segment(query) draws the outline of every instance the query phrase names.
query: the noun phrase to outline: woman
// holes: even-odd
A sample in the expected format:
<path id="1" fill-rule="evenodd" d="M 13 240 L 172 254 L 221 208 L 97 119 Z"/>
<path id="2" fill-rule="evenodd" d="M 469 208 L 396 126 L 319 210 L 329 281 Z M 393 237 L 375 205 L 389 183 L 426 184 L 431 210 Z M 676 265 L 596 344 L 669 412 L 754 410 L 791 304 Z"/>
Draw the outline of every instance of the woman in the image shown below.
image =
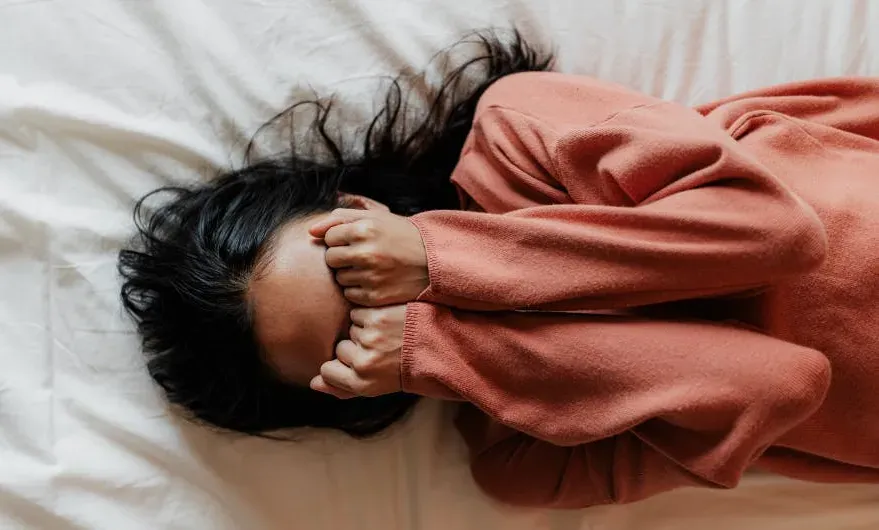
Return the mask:
<path id="1" fill-rule="evenodd" d="M 177 196 L 141 224 L 140 249 L 122 251 L 123 301 L 138 321 L 152 374 L 173 401 L 210 424 L 249 433 L 299 426 L 335 427 L 360 435 L 377 432 L 402 416 L 416 395 L 464 401 L 457 425 L 471 450 L 473 476 L 488 493 L 511 504 L 570 508 L 637 500 L 681 486 L 734 487 L 749 466 L 816 481 L 879 482 L 879 401 L 873 398 L 879 375 L 879 282 L 876 235 L 879 224 L 879 79 L 841 79 L 781 86 L 747 94 L 692 110 L 587 78 L 521 71 L 546 69 L 547 62 L 516 37 L 510 46 L 485 38 L 487 74 L 476 90 L 459 98 L 463 68 L 449 77 L 421 127 L 399 134 L 401 99 L 398 88 L 367 132 L 364 153 L 350 158 L 326 134 L 326 111 L 318 113 L 318 131 L 334 159 L 326 164 L 293 155 L 252 165 L 194 190 L 171 190 Z"/>

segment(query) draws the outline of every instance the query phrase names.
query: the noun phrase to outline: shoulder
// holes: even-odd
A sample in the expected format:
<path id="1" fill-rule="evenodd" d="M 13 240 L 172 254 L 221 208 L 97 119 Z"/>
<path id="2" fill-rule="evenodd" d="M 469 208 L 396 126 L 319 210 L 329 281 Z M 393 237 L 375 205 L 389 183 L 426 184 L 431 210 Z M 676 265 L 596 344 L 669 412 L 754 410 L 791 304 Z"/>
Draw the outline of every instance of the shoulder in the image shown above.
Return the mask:
<path id="1" fill-rule="evenodd" d="M 659 101 L 622 86 L 587 76 L 548 72 L 527 72 L 509 75 L 498 80 L 485 91 L 477 107 L 476 120 L 489 119 L 499 119 L 517 121 L 537 121 L 554 128 L 568 129 L 572 127 L 581 128 L 594 125 L 623 110 L 648 103 Z"/>
<path id="2" fill-rule="evenodd" d="M 485 92 L 479 102 L 477 114 L 491 108 L 502 108 L 526 113 L 530 109 L 534 108 L 541 109 L 552 106 L 561 96 L 565 99 L 575 96 L 585 96 L 591 85 L 598 85 L 598 81 L 585 76 L 558 73 L 554 72 L 522 72 L 503 77 L 492 84 Z"/>

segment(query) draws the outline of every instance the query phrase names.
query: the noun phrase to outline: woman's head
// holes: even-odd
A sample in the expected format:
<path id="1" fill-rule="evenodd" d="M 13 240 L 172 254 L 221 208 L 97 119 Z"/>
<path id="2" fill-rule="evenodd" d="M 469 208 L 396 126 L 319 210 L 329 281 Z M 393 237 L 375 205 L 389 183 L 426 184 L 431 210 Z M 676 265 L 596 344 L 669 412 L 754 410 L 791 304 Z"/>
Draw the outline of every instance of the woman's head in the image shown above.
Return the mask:
<path id="1" fill-rule="evenodd" d="M 291 220 L 278 228 L 263 247 L 262 255 L 248 285 L 246 299 L 250 307 L 253 334 L 260 346 L 266 363 L 286 382 L 305 387 L 320 371 L 322 364 L 333 359 L 337 343 L 347 338 L 352 323 L 350 317 L 352 305 L 345 297 L 326 263 L 324 241 L 310 236 L 308 228 L 328 214 L 326 210 Z M 387 209 L 382 205 L 364 197 L 345 194 L 335 201 L 337 206 L 362 209 Z"/>
<path id="2" fill-rule="evenodd" d="M 159 190 L 139 201 L 136 212 L 139 235 L 137 249 L 125 249 L 120 255 L 120 267 L 124 275 L 123 304 L 136 319 L 147 355 L 149 372 L 171 400 L 202 421 L 231 430 L 254 434 L 292 426 L 336 427 L 354 434 L 367 434 L 383 428 L 404 414 L 412 400 L 406 396 L 389 396 L 383 399 L 345 402 L 311 391 L 301 379 L 321 359 L 332 355 L 332 341 L 345 328 L 348 309 L 323 264 L 321 249 L 299 230 L 307 220 L 341 205 L 336 171 L 290 159 L 260 162 L 194 189 L 172 188 Z M 285 365 L 265 354 L 281 340 L 291 340 L 291 335 L 303 338 L 300 367 L 292 356 Z M 149 201 L 163 198 L 166 202 L 150 213 L 146 209 Z M 278 295 L 296 300 L 292 305 Z"/>
<path id="3" fill-rule="evenodd" d="M 336 428 L 357 436 L 376 433 L 403 416 L 416 398 L 403 394 L 343 401 L 308 389 L 308 383 L 348 329 L 348 307 L 323 260 L 323 247 L 306 233 L 309 223 L 337 207 L 367 207 L 378 200 L 400 215 L 456 206 L 456 193 L 448 180 L 467 135 L 480 96 L 492 81 L 510 73 L 546 69 L 550 59 L 535 52 L 515 33 L 507 43 L 494 34 L 476 35 L 483 52 L 450 73 L 430 99 L 422 119 L 411 125 L 403 79 L 393 80 L 384 106 L 363 130 L 360 148 L 348 153 L 326 127 L 332 105 L 322 101 L 303 102 L 280 114 L 270 125 L 306 104 L 316 110 L 310 136 L 292 140 L 288 153 L 249 164 L 192 188 L 162 188 L 141 199 L 134 210 L 138 233 L 130 248 L 120 251 L 123 305 L 136 321 L 150 373 L 171 401 L 197 420 L 225 429 L 251 434 L 304 426 Z M 302 146 L 318 147 L 323 156 L 299 156 Z"/>

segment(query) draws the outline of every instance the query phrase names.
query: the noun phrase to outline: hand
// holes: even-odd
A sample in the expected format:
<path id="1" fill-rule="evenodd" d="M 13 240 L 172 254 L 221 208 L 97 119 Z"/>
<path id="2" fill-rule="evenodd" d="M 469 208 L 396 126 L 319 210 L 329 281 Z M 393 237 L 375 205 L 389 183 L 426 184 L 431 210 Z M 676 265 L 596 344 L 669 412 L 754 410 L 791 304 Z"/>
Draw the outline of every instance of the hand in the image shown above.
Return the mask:
<path id="1" fill-rule="evenodd" d="M 314 390 L 345 399 L 359 396 L 373 397 L 402 391 L 401 376 L 401 353 L 406 310 L 405 304 L 380 308 L 356 308 L 351 311 L 350 339 L 339 342 L 336 348 L 336 358 L 323 364 L 319 374 L 311 381 L 310 387 Z"/>
<path id="2" fill-rule="evenodd" d="M 335 271 L 336 280 L 344 289 L 345 297 L 354 304 L 369 307 L 376 307 L 411 302 L 429 286 L 429 280 L 426 251 L 419 231 L 407 218 L 379 210 L 338 209 L 310 228 L 310 234 L 314 237 L 323 239 L 328 248 L 325 257 L 327 265 Z"/>

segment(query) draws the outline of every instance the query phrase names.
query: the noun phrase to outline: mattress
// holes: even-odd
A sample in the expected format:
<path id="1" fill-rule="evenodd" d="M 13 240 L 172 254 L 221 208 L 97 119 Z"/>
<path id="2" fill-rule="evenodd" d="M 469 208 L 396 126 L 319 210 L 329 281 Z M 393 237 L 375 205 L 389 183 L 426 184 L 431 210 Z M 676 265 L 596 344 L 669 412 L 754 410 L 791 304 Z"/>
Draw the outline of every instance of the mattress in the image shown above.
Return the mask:
<path id="1" fill-rule="evenodd" d="M 507 508 L 488 500 L 470 480 L 464 446 L 450 425 L 452 409 L 440 403 L 424 402 L 411 420 L 375 440 L 356 442 L 333 433 L 303 432 L 297 440 L 283 443 L 218 434 L 174 418 L 144 371 L 136 340 L 118 302 L 115 253 L 131 232 L 130 211 L 134 199 L 158 185 L 198 181 L 239 162 L 247 139 L 302 86 L 364 100 L 358 80 L 424 65 L 432 54 L 472 28 L 517 24 L 527 35 L 557 46 L 559 70 L 588 74 L 681 102 L 698 103 L 766 84 L 825 76 L 879 74 L 879 2 L 868 0 L 617 0 L 611 3 L 570 0 L 369 0 L 0 0 L 0 529 L 358 529 L 362 530 L 503 529 L 838 529 L 879 528 L 879 486 L 818 486 L 768 475 L 750 474 L 735 491 L 682 490 L 633 505 L 564 512 Z"/>

